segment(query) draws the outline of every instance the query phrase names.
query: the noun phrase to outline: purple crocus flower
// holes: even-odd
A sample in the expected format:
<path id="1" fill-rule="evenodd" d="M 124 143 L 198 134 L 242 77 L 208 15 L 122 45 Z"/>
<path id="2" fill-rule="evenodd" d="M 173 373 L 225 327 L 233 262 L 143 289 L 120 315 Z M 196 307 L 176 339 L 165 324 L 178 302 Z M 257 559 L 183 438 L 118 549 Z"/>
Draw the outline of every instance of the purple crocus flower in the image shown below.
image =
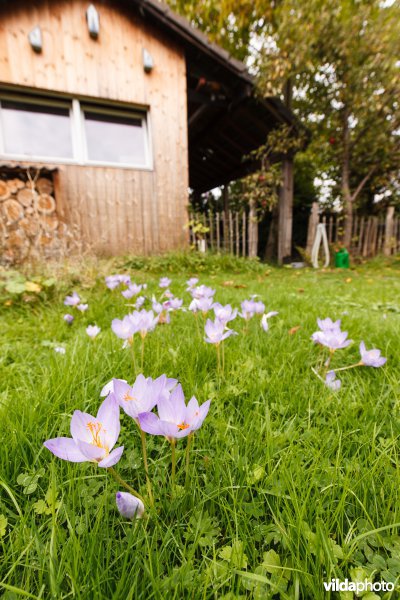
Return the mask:
<path id="1" fill-rule="evenodd" d="M 143 502 L 138 498 L 127 492 L 120 492 L 120 491 L 116 493 L 116 502 L 118 510 L 123 517 L 132 520 L 136 518 L 142 518 L 144 513 L 145 509 Z"/>
<path id="2" fill-rule="evenodd" d="M 168 287 L 171 283 L 171 279 L 170 279 L 167 277 L 162 277 L 161 279 L 160 277 L 159 286 L 161 288 L 168 288 Z"/>
<path id="3" fill-rule="evenodd" d="M 325 381 L 325 385 L 334 391 L 335 391 L 339 390 L 341 386 L 341 382 L 340 380 L 336 378 L 336 374 L 334 371 L 330 371 L 326 374 Z"/>
<path id="4" fill-rule="evenodd" d="M 219 303 L 213 303 L 212 307 L 214 311 L 216 319 L 223 323 L 225 325 L 236 318 L 239 309 L 232 309 L 230 304 L 223 306 Z"/>
<path id="5" fill-rule="evenodd" d="M 207 337 L 204 338 L 207 343 L 219 345 L 225 339 L 232 335 L 236 335 L 235 331 L 228 329 L 226 331 L 224 323 L 216 319 L 214 322 L 208 319 L 205 325 L 205 332 Z"/>
<path id="6" fill-rule="evenodd" d="M 181 308 L 183 304 L 183 300 L 178 298 L 171 298 L 171 299 L 164 302 L 163 305 L 163 309 L 166 310 L 177 310 Z"/>
<path id="7" fill-rule="evenodd" d="M 168 378 L 163 375 L 154 380 L 150 377 L 146 378 L 140 373 L 134 382 L 133 386 L 129 386 L 126 382 L 116 379 L 113 380 L 113 388 L 116 400 L 127 415 L 137 421 L 139 414 L 151 411 L 158 402 L 163 398 L 168 396 L 171 389 L 176 386 L 177 380 Z"/>
<path id="8" fill-rule="evenodd" d="M 74 316 L 70 314 L 65 314 L 63 317 L 64 321 L 69 325 L 74 321 Z"/>
<path id="9" fill-rule="evenodd" d="M 122 296 L 126 298 L 126 299 L 130 299 L 140 293 L 142 289 L 142 286 L 137 284 L 133 283 L 125 290 L 121 292 Z"/>
<path id="10" fill-rule="evenodd" d="M 241 304 L 241 307 L 242 311 L 239 315 L 246 320 L 249 320 L 255 315 L 256 311 L 256 302 L 252 299 L 248 300 L 244 300 Z"/>
<path id="11" fill-rule="evenodd" d="M 254 301 L 254 310 L 255 314 L 260 314 L 264 313 L 265 309 L 265 306 L 263 302 L 261 301 Z"/>
<path id="12" fill-rule="evenodd" d="M 210 405 L 210 400 L 204 402 L 200 407 L 197 400 L 194 395 L 186 406 L 185 400 L 181 385 L 179 383 L 174 389 L 169 396 L 162 398 L 157 404 L 158 416 L 151 412 L 147 412 L 140 414 L 138 418 L 140 426 L 142 430 L 153 435 L 161 435 L 166 437 L 170 441 L 184 437 L 199 429 L 208 413 Z"/>
<path id="13" fill-rule="evenodd" d="M 375 349 L 367 350 L 363 341 L 362 341 L 359 346 L 361 357 L 361 361 L 362 365 L 369 366 L 377 368 L 382 366 L 386 363 L 387 359 L 381 356 L 381 352 L 379 349 Z"/>
<path id="14" fill-rule="evenodd" d="M 113 319 L 111 326 L 112 330 L 120 339 L 127 340 L 131 338 L 137 330 L 134 323 L 131 318 L 130 315 L 126 315 L 122 320 L 118 319 Z"/>
<path id="15" fill-rule="evenodd" d="M 191 290 L 191 294 L 194 299 L 207 298 L 213 297 L 215 293 L 215 290 L 211 288 L 204 285 L 201 285 L 196 287 Z"/>
<path id="16" fill-rule="evenodd" d="M 155 316 L 152 310 L 146 311 L 144 308 L 140 311 L 135 311 L 129 315 L 131 321 L 134 329 L 134 333 L 139 332 L 142 338 L 146 336 L 148 332 L 153 331 L 158 322 L 158 315 Z"/>
<path id="17" fill-rule="evenodd" d="M 188 280 L 187 281 L 186 283 L 188 287 L 187 286 L 187 291 L 191 291 L 197 284 L 199 280 L 198 278 L 194 277 L 193 277 Z"/>
<path id="18" fill-rule="evenodd" d="M 114 381 L 121 381 L 125 383 L 126 383 L 126 380 L 113 379 L 105 385 L 102 389 L 100 393 L 100 397 L 105 397 L 114 392 Z"/>
<path id="19" fill-rule="evenodd" d="M 327 347 L 332 351 L 334 351 L 338 349 L 342 349 L 348 346 L 352 343 L 352 340 L 347 340 L 348 332 L 344 332 L 339 329 L 330 329 L 325 331 L 318 331 L 313 334 L 311 339 L 315 342 Z"/>
<path id="20" fill-rule="evenodd" d="M 101 328 L 96 325 L 90 325 L 86 327 L 86 332 L 89 337 L 93 339 L 100 333 L 101 329 Z"/>
<path id="21" fill-rule="evenodd" d="M 78 304 L 76 308 L 77 308 L 79 311 L 84 312 L 88 309 L 88 304 L 86 304 L 80 303 L 82 304 Z"/>
<path id="22" fill-rule="evenodd" d="M 97 463 L 101 467 L 107 468 L 116 464 L 122 455 L 123 447 L 112 450 L 118 438 L 120 430 L 119 406 L 113 394 L 109 394 L 100 407 L 96 417 L 78 410 L 74 411 L 71 421 L 71 432 L 72 438 L 61 437 L 45 441 L 44 446 L 59 458 L 72 462 L 83 462 L 88 461 Z"/>
<path id="23" fill-rule="evenodd" d="M 105 282 L 107 287 L 112 290 L 119 286 L 120 284 L 120 280 L 118 275 L 110 275 L 105 278 Z"/>
<path id="24" fill-rule="evenodd" d="M 317 322 L 320 329 L 322 332 L 333 330 L 340 330 L 341 324 L 341 320 L 336 320 L 338 321 L 333 322 L 331 318 L 327 317 L 329 318 L 321 319 L 317 318 Z"/>
<path id="25" fill-rule="evenodd" d="M 143 305 L 145 301 L 145 297 L 141 296 L 140 296 L 136 299 L 135 306 L 135 307 L 137 310 L 141 308 Z"/>
<path id="26" fill-rule="evenodd" d="M 77 306 L 80 302 L 81 301 L 79 296 L 75 290 L 70 296 L 66 296 L 65 300 L 64 301 L 64 305 L 69 306 Z"/>
<path id="27" fill-rule="evenodd" d="M 204 297 L 198 298 L 193 300 L 189 306 L 189 310 L 196 312 L 201 311 L 205 316 L 209 310 L 210 311 L 213 305 L 213 299 L 210 295 L 210 297 Z"/>
<path id="28" fill-rule="evenodd" d="M 266 333 L 269 329 L 268 319 L 279 314 L 277 311 L 271 311 L 265 314 L 264 314 L 261 320 L 261 326 Z"/>

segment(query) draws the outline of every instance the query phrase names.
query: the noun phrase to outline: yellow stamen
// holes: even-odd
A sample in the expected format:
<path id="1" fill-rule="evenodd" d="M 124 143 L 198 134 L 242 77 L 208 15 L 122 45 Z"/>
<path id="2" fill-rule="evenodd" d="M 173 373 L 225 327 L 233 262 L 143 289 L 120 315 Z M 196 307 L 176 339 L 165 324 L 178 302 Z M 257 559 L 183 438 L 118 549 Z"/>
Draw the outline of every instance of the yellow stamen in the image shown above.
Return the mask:
<path id="1" fill-rule="evenodd" d="M 123 400 L 127 401 L 131 401 L 136 399 L 132 396 L 127 392 L 126 392 L 123 397 Z"/>
<path id="2" fill-rule="evenodd" d="M 184 422 L 181 422 L 183 423 L 177 425 L 180 430 L 184 430 L 190 427 L 190 425 Z"/>
<path id="3" fill-rule="evenodd" d="M 88 422 L 87 424 L 87 428 L 90 432 L 92 436 L 92 440 L 91 444 L 103 449 L 105 449 L 108 453 L 108 447 L 103 444 L 100 438 L 101 431 L 105 433 L 105 430 L 100 422 L 96 421 L 98 422 Z"/>

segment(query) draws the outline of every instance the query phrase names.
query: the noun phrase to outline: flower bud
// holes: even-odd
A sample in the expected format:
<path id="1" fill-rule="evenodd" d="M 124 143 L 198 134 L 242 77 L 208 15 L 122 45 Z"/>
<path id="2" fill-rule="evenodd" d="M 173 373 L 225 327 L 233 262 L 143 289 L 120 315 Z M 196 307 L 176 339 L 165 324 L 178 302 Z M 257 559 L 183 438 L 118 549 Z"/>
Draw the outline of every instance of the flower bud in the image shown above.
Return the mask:
<path id="1" fill-rule="evenodd" d="M 143 516 L 145 509 L 143 502 L 139 499 L 131 494 L 127 492 L 117 492 L 116 497 L 116 501 L 117 507 L 121 515 L 126 518 L 132 520 L 135 518 L 140 518 Z"/>

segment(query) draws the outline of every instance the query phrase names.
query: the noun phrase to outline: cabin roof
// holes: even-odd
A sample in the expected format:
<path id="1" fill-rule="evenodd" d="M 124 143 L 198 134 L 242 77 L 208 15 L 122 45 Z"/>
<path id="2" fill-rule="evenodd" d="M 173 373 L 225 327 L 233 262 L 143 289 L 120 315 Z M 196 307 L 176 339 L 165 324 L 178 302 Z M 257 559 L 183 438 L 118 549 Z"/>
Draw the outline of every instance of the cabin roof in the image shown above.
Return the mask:
<path id="1" fill-rule="evenodd" d="M 175 13 L 166 5 L 156 0 L 133 0 L 143 18 L 161 28 L 183 46 L 185 51 L 187 71 L 189 158 L 189 183 L 191 188 L 199 192 L 206 191 L 255 171 L 259 165 L 254 159 L 249 158 L 249 153 L 264 144 L 269 132 L 280 125 L 285 124 L 291 126 L 294 134 L 298 134 L 300 126 L 293 114 L 278 97 L 261 98 L 256 95 L 255 82 L 244 63 L 234 58 L 224 49 L 212 42 L 201 32 L 190 24 L 186 19 Z"/>

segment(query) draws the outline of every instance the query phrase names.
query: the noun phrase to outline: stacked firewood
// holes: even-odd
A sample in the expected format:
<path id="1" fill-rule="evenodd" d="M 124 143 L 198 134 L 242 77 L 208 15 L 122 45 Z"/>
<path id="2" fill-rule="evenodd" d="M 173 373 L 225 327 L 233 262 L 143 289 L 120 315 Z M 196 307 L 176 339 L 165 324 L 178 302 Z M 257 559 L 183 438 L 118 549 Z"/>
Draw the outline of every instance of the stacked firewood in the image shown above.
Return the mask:
<path id="1" fill-rule="evenodd" d="M 57 216 L 53 182 L 51 178 L 44 176 L 37 177 L 33 179 L 22 174 L 17 177 L 6 179 L 0 179 L 0 234 L 1 262 L 5 264 L 19 263 L 27 259 L 36 259 L 55 256 L 60 253 L 67 230 L 65 224 L 59 221 Z"/>

